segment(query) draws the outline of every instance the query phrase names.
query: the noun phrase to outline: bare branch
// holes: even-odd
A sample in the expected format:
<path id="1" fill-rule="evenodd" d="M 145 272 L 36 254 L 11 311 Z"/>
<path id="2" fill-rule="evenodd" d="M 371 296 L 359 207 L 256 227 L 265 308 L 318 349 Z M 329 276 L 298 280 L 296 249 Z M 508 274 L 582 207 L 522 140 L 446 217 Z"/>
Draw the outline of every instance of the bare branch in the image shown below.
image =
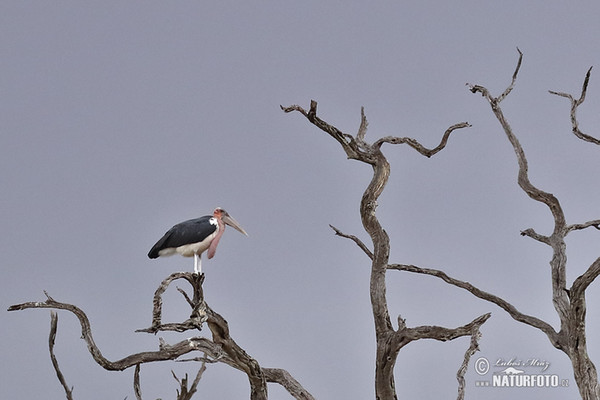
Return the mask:
<path id="1" fill-rule="evenodd" d="M 600 230 L 600 220 L 593 220 L 580 224 L 576 224 L 568 225 L 566 228 L 568 233 L 575 230 L 582 230 L 590 227 L 594 227 L 595 229 Z"/>
<path id="2" fill-rule="evenodd" d="M 576 114 L 578 107 L 584 102 L 591 73 L 592 67 L 590 67 L 587 72 L 584 81 L 580 97 L 579 99 L 575 99 L 572 95 L 564 92 L 549 91 L 549 93 L 569 99 L 571 103 L 571 107 L 570 116 L 572 127 L 572 132 L 579 138 L 585 141 L 598 145 L 600 145 L 600 140 L 584 133 L 579 129 L 579 125 Z"/>
<path id="3" fill-rule="evenodd" d="M 212 341 L 221 347 L 226 354 L 232 359 L 237 368 L 241 370 L 247 374 L 249 380 L 252 400 L 258 400 L 267 399 L 267 386 L 263 371 L 257 361 L 251 357 L 231 338 L 227 321 L 220 315 L 206 305 L 207 317 L 208 315 L 207 323 L 212 335 Z"/>
<path id="4" fill-rule="evenodd" d="M 532 184 L 529 178 L 527 158 L 523 149 L 502 111 L 499 104 L 503 97 L 494 98 L 485 87 L 470 85 L 473 93 L 480 92 L 488 101 L 494 114 L 500 123 L 516 154 L 519 167 L 517 179 L 519 186 L 531 199 L 545 204 L 552 214 L 554 221 L 554 229 L 552 235 L 546 239 L 542 236 L 535 234 L 532 229 L 521 232 L 551 246 L 553 250 L 553 256 L 551 262 L 553 297 L 553 305 L 558 314 L 561 321 L 561 331 L 569 320 L 569 300 L 565 291 L 566 285 L 566 245 L 564 241 L 564 237 L 567 231 L 564 213 L 559 201 L 553 194 L 543 191 Z M 513 77 L 514 82 L 522 61 L 522 54 L 519 50 L 519 61 Z M 503 94 L 504 98 L 510 91 L 510 87 Z"/>
<path id="5" fill-rule="evenodd" d="M 307 118 L 311 123 L 331 136 L 339 142 L 346 153 L 348 158 L 353 159 L 363 159 L 367 155 L 361 153 L 357 142 L 352 135 L 344 133 L 334 126 L 327 123 L 318 117 L 317 116 L 317 103 L 315 100 L 311 100 L 310 109 L 308 112 L 300 106 L 296 105 L 288 106 L 289 107 L 279 106 L 283 111 L 287 113 L 295 111 L 299 112 Z M 360 134 L 364 137 L 364 131 Z M 366 124 L 363 129 L 366 131 Z M 364 121 L 360 123 L 364 126 Z"/>
<path id="6" fill-rule="evenodd" d="M 465 395 L 465 376 L 471 357 L 475 352 L 479 351 L 479 345 L 478 341 L 481 335 L 480 332 L 480 325 L 478 326 L 474 326 L 471 333 L 471 337 L 470 344 L 468 348 L 465 353 L 463 361 L 457 373 L 458 389 L 458 393 L 457 400 L 463 400 Z"/>
<path id="7" fill-rule="evenodd" d="M 194 394 L 196 393 L 199 382 L 203 374 L 206 369 L 205 363 L 202 363 L 201 367 L 197 373 L 192 385 L 188 389 L 188 376 L 186 373 L 184 378 L 180 380 L 172 370 L 171 372 L 174 378 L 180 386 L 180 390 L 177 390 L 177 400 L 191 400 Z"/>
<path id="8" fill-rule="evenodd" d="M 505 300 L 497 296 L 481 290 L 467 282 L 456 279 L 449 276 L 444 272 L 440 270 L 421 268 L 413 265 L 397 264 L 391 264 L 387 268 L 401 271 L 405 271 L 433 276 L 443 280 L 452 285 L 468 291 L 479 298 L 495 304 L 506 311 L 513 319 L 539 329 L 547 335 L 554 346 L 559 348 L 558 335 L 552 326 L 540 319 L 520 312 L 511 304 Z"/>
<path id="9" fill-rule="evenodd" d="M 201 357 L 198 357 L 182 359 L 174 360 L 177 362 L 202 362 L 212 364 L 212 363 L 223 362 L 232 365 L 233 363 L 234 362 L 225 355 L 226 354 L 222 354 L 215 358 L 211 358 L 205 355 Z M 215 345 L 216 349 L 217 348 L 216 352 L 218 352 L 220 348 L 219 347 Z"/>
<path id="10" fill-rule="evenodd" d="M 548 245 L 550 244 L 550 238 L 546 236 L 538 234 L 534 229 L 530 228 L 520 232 L 521 236 L 527 236 L 533 238 L 533 239 Z"/>
<path id="11" fill-rule="evenodd" d="M 214 350 L 214 343 L 205 338 L 199 337 L 192 337 L 172 345 L 162 345 L 158 351 L 153 351 L 136 353 L 116 361 L 110 361 L 104 357 L 94 341 L 91 331 L 91 326 L 87 315 L 80 309 L 74 305 L 58 302 L 50 297 L 46 302 L 30 302 L 13 305 L 8 308 L 8 311 L 24 310 L 34 308 L 62 309 L 72 312 L 78 319 L 82 328 L 82 338 L 86 343 L 89 351 L 96 362 L 102 367 L 107 370 L 114 371 L 121 371 L 137 364 L 160 361 L 170 360 L 174 360 L 183 355 L 195 351 L 202 351 L 212 355 L 211 350 Z"/>
<path id="12" fill-rule="evenodd" d="M 570 290 L 571 296 L 574 299 L 582 296 L 587 288 L 600 274 L 600 258 L 597 258 L 585 272 L 577 278 L 574 281 Z"/>
<path id="13" fill-rule="evenodd" d="M 206 364 L 207 363 L 203 362 L 200 369 L 198 371 L 190 389 L 190 394 L 192 394 L 196 392 L 197 391 L 197 387 L 201 379 L 203 374 L 206 370 L 207 369 Z"/>
<path id="14" fill-rule="evenodd" d="M 177 291 L 180 292 L 186 301 L 192 308 L 194 307 L 194 303 L 193 302 L 188 295 L 184 290 L 178 287 L 176 287 Z"/>
<path id="15" fill-rule="evenodd" d="M 314 397 L 299 384 L 287 371 L 283 369 L 273 368 L 263 368 L 263 371 L 268 382 L 272 383 L 276 383 L 284 387 L 293 398 L 299 400 L 314 400 Z"/>
<path id="16" fill-rule="evenodd" d="M 332 225 L 328 225 L 334 230 L 336 235 L 342 237 L 347 238 L 355 242 L 371 260 L 374 258 L 373 254 L 367 246 L 357 237 L 353 235 L 351 235 L 345 234 Z"/>
<path id="17" fill-rule="evenodd" d="M 361 142 L 364 142 L 364 140 L 366 133 L 368 125 L 368 122 L 365 115 L 364 108 L 365 107 L 361 107 L 361 121 L 358 132 L 356 136 L 357 140 Z"/>
<path id="18" fill-rule="evenodd" d="M 73 387 L 69 388 L 69 387 L 59 367 L 58 361 L 55 355 L 54 350 L 55 341 L 56 337 L 58 320 L 58 316 L 56 312 L 52 311 L 50 312 L 51 318 L 51 325 L 49 337 L 49 349 L 51 361 L 56 373 L 58 379 L 65 391 L 66 397 L 69 400 L 73 399 L 72 395 Z"/>
<path id="19" fill-rule="evenodd" d="M 455 328 L 449 328 L 438 326 L 420 326 L 412 328 L 405 327 L 396 332 L 403 336 L 405 340 L 412 341 L 420 339 L 432 339 L 440 341 L 449 341 L 454 339 L 472 334 L 474 328 L 478 328 L 490 318 L 491 313 L 487 313 L 478 317 L 469 323 L 465 325 Z"/>
<path id="20" fill-rule="evenodd" d="M 159 331 L 174 331 L 181 332 L 194 329 L 201 330 L 203 324 L 207 319 L 203 295 L 202 284 L 204 281 L 204 274 L 192 274 L 185 272 L 175 272 L 163 280 L 155 292 L 153 302 L 153 318 L 151 327 L 144 329 L 137 330 L 136 332 L 142 332 L 155 333 Z M 181 323 L 171 324 L 162 324 L 162 296 L 167 289 L 171 282 L 178 279 L 184 279 L 188 281 L 194 290 L 193 299 L 192 301 L 184 291 L 178 289 L 183 295 L 192 308 L 192 313 L 189 319 Z"/>
<path id="21" fill-rule="evenodd" d="M 446 130 L 443 136 L 439 145 L 433 149 L 429 149 L 423 146 L 416 140 L 412 138 L 406 137 L 397 137 L 387 136 L 380 139 L 375 142 L 373 146 L 380 146 L 384 143 L 395 144 L 407 144 L 411 147 L 416 150 L 421 154 L 429 158 L 437 153 L 445 147 L 448 141 L 450 134 L 454 131 L 461 128 L 472 127 L 468 122 L 462 122 L 457 124 L 453 125 Z"/>
<path id="22" fill-rule="evenodd" d="M 140 364 L 138 363 L 135 368 L 134 373 L 134 393 L 136 397 L 137 400 L 142 400 L 141 390 L 140 379 Z"/>
<path id="23" fill-rule="evenodd" d="M 521 66 L 522 62 L 523 54 L 517 46 L 517 50 L 519 54 L 519 57 L 517 65 L 513 74 L 511 83 L 505 90 L 497 99 L 497 102 L 500 103 L 504 98 L 508 96 L 513 89 L 516 82 L 517 76 Z"/>
<path id="24" fill-rule="evenodd" d="M 474 85 L 467 83 L 467 85 L 472 93 L 479 93 L 488 100 L 494 109 L 498 106 L 498 104 L 506 98 L 510 94 L 514 87 L 519 72 L 522 64 L 523 54 L 517 46 L 517 50 L 519 54 L 517 65 L 513 74 L 511 83 L 504 91 L 501 95 L 496 98 L 492 97 L 487 88 L 480 85 Z"/>

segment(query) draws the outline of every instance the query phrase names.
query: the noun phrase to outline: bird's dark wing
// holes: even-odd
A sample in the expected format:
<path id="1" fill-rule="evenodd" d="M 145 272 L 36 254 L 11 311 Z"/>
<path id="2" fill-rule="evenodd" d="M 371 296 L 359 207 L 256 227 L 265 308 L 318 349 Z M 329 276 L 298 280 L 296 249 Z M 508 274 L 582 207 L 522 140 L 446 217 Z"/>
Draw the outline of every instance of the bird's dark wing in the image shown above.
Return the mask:
<path id="1" fill-rule="evenodd" d="M 155 258 L 159 257 L 159 252 L 164 249 L 173 248 L 188 244 L 200 242 L 214 232 L 217 228 L 217 226 L 210 223 L 210 219 L 213 216 L 205 216 L 199 218 L 186 221 L 173 226 L 152 248 L 148 254 L 148 258 Z"/>

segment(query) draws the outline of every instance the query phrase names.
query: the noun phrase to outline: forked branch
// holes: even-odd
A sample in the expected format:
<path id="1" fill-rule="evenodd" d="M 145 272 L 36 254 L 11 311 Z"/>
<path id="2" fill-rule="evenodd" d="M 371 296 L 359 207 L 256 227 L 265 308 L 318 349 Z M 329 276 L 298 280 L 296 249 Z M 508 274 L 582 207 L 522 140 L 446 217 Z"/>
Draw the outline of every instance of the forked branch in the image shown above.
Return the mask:
<path id="1" fill-rule="evenodd" d="M 577 119 L 577 109 L 585 100 L 586 95 L 592 68 L 591 66 L 587 72 L 584 81 L 581 93 L 579 99 L 575 99 L 572 95 L 564 92 L 548 91 L 552 94 L 563 97 L 569 99 L 571 106 L 570 116 L 572 127 L 572 132 L 579 138 L 585 141 L 598 145 L 600 145 L 600 140 L 584 133 L 579 129 L 579 123 Z"/>

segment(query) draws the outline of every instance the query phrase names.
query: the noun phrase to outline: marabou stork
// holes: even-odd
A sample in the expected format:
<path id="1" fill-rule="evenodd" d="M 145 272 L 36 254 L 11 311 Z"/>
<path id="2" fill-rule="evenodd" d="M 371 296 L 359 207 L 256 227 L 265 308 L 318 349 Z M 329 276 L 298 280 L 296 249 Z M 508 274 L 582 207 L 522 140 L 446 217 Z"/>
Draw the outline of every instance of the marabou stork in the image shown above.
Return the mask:
<path id="1" fill-rule="evenodd" d="M 210 259 L 214 257 L 218 243 L 225 230 L 225 224 L 229 225 L 243 234 L 247 236 L 245 231 L 224 209 L 217 207 L 211 215 L 185 221 L 175 225 L 169 230 L 165 234 L 152 248 L 148 254 L 149 258 L 154 259 L 163 256 L 168 256 L 177 253 L 185 257 L 190 257 L 194 256 L 194 273 L 201 274 L 201 254 L 208 249 L 208 258 Z"/>

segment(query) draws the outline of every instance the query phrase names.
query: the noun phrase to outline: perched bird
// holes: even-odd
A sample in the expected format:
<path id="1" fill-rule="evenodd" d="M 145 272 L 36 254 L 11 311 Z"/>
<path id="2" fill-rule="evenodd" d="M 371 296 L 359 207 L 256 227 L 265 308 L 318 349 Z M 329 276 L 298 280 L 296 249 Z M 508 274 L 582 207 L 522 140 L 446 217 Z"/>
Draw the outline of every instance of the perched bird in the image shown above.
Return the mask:
<path id="1" fill-rule="evenodd" d="M 247 236 L 245 231 L 224 209 L 217 207 L 214 211 L 212 216 L 209 215 L 198 218 L 185 221 L 174 226 L 169 230 L 165 234 L 152 248 L 148 254 L 149 258 L 154 259 L 163 256 L 168 256 L 177 253 L 185 257 L 190 257 L 194 256 L 194 271 L 197 275 L 201 273 L 201 254 L 208 249 L 208 258 L 210 259 L 214 257 L 218 243 L 224 232 L 226 224 L 232 227 Z"/>

